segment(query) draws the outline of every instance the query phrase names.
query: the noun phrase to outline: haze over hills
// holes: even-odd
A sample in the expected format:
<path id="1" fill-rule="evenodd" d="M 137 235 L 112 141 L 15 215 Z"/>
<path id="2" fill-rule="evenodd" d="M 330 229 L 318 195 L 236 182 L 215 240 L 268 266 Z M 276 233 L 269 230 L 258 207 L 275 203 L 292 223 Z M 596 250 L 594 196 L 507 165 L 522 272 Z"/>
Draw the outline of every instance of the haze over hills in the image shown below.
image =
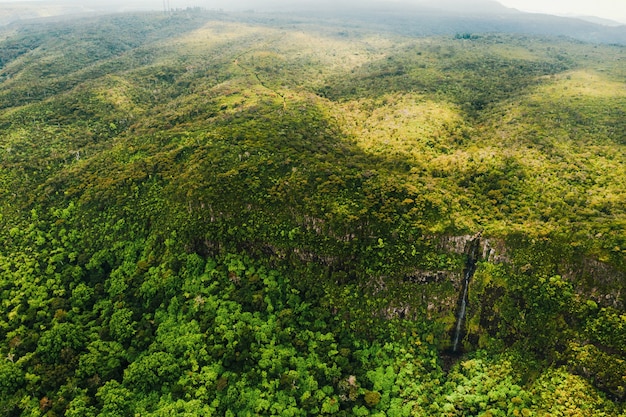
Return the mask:
<path id="1" fill-rule="evenodd" d="M 603 20 L 560 17 L 547 15 L 527 13 L 508 8 L 493 0 L 460 1 L 456 0 L 436 1 L 424 0 L 416 2 L 390 1 L 321 1 L 316 2 L 308 1 L 295 2 L 278 0 L 254 1 L 241 0 L 237 2 L 199 2 L 194 6 L 215 9 L 283 13 L 300 13 L 306 17 L 318 16 L 323 19 L 338 17 L 360 19 L 373 24 L 383 24 L 386 30 L 395 28 L 406 33 L 423 34 L 466 32 L 503 32 L 570 36 L 576 39 L 594 42 L 626 44 L 626 26 L 602 24 Z M 174 9 L 179 6 L 175 0 L 162 2 L 136 0 L 129 2 L 113 2 L 100 3 L 96 1 L 75 2 L 69 1 L 43 1 L 4 3 L 0 9 L 0 24 L 6 24 L 13 21 L 33 18 L 77 14 L 115 12 L 137 10 L 163 10 L 168 7 Z"/>

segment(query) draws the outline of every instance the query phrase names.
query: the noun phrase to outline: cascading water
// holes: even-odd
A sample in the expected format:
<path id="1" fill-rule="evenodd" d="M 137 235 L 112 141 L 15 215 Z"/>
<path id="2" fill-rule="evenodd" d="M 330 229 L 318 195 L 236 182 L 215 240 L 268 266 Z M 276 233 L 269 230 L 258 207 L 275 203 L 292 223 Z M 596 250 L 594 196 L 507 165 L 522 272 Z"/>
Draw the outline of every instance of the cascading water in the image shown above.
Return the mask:
<path id="1" fill-rule="evenodd" d="M 457 317 L 452 350 L 454 352 L 458 352 L 458 346 L 461 334 L 463 323 L 466 313 L 468 290 L 470 274 L 467 271 L 464 275 L 463 291 L 462 296 Z"/>
<path id="2" fill-rule="evenodd" d="M 452 352 L 457 353 L 459 348 L 459 344 L 463 333 L 463 327 L 465 320 L 467 310 L 468 298 L 469 283 L 475 272 L 477 263 L 480 257 L 480 232 L 472 240 L 468 242 L 466 251 L 467 259 L 463 275 L 464 274 L 463 287 L 458 310 L 456 324 L 453 335 Z"/>

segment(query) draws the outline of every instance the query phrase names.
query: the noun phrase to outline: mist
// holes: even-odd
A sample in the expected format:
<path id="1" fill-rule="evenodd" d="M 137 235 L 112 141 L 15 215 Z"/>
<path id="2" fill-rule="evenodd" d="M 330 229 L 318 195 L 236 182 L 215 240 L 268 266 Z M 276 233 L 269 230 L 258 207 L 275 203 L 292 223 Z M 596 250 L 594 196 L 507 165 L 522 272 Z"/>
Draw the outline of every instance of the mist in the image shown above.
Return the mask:
<path id="1" fill-rule="evenodd" d="M 30 0 L 16 1 L 0 0 L 3 10 L 25 8 L 44 11 L 53 8 L 65 9 L 73 8 L 77 11 L 109 11 L 185 9 L 191 7 L 199 7 L 205 9 L 218 9 L 226 11 L 269 11 L 273 12 L 288 11 L 326 11 L 350 9 L 354 10 L 363 9 L 391 9 L 406 8 L 410 9 L 421 8 L 478 13 L 508 10 L 495 0 L 359 0 L 322 0 L 318 1 L 306 0 L 173 0 L 86 0 L 82 1 L 72 0 L 61 1 L 45 0 L 34 1 Z"/>
<path id="2" fill-rule="evenodd" d="M 403 35 L 420 36 L 466 33 L 519 33 L 555 36 L 568 36 L 579 40 L 603 43 L 626 44 L 626 26 L 610 27 L 612 22 L 591 19 L 585 20 L 522 12 L 503 5 L 497 0 L 277 0 L 69 0 L 12 1 L 0 0 L 0 25 L 37 18 L 60 16 L 82 16 L 93 14 L 145 11 L 168 12 L 197 8 L 212 11 L 280 14 L 284 17 L 312 18 L 322 22 L 328 19 L 356 20 L 375 30 L 392 31 Z"/>

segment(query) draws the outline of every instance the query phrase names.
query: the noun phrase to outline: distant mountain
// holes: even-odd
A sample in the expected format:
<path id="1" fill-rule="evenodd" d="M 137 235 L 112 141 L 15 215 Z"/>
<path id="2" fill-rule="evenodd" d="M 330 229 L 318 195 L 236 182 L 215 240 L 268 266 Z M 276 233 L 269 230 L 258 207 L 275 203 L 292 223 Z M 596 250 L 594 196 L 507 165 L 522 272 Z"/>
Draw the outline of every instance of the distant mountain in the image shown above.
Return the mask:
<path id="1" fill-rule="evenodd" d="M 466 1 L 454 0 L 443 0 L 439 1 L 429 0 L 422 0 L 418 2 L 406 2 L 398 3 L 409 7 L 414 6 L 431 8 L 440 10 L 451 11 L 456 13 L 489 14 L 514 13 L 514 9 L 507 8 L 498 2 L 493 0 L 470 0 Z"/>
<path id="2" fill-rule="evenodd" d="M 367 10 L 403 11 L 410 10 L 433 10 L 457 13 L 484 14 L 497 14 L 514 12 L 514 10 L 506 7 L 494 0 L 470 0 L 466 1 L 454 0 L 443 0 L 439 1 L 429 0 L 406 1 L 384 0 L 359 1 L 353 0 L 334 1 L 330 0 L 316 1 L 305 0 L 301 1 L 276 0 L 256 1 L 248 1 L 244 0 L 236 3 L 238 7 L 263 11 L 323 11 L 328 12 L 346 10 L 360 11 Z M 233 8 L 232 2 L 224 2 L 223 8 Z M 220 1 L 212 4 L 221 4 Z"/>
<path id="3" fill-rule="evenodd" d="M 594 16 L 568 16 L 566 17 L 571 17 L 586 21 L 597 24 L 605 26 L 609 26 L 613 27 L 624 26 L 624 24 L 613 20 L 598 17 Z"/>
<path id="4" fill-rule="evenodd" d="M 243 0 L 234 2 L 219 0 L 202 5 L 214 9 L 296 14 L 324 19 L 356 19 L 385 30 L 390 30 L 405 34 L 418 35 L 495 32 L 565 36 L 584 41 L 617 44 L 626 44 L 626 26 L 604 19 L 592 17 L 562 17 L 544 14 L 527 13 L 506 7 L 493 0 L 477 0 L 461 1 L 457 0 L 379 1 L 333 0 L 311 1 L 266 0 L 262 1 Z M 115 0 L 104 4 L 94 1 L 42 1 L 17 3 L 8 3 L 0 9 L 0 25 L 5 25 L 14 21 L 63 15 L 141 10 L 160 10 L 165 6 L 174 9 L 184 7 L 190 3 L 174 1 L 164 3 L 160 1 L 134 0 L 123 2 Z"/>
<path id="5" fill-rule="evenodd" d="M 2 3 L 0 10 L 0 25 L 6 25 L 18 21 L 67 15 L 92 14 L 106 12 L 116 12 L 136 10 L 153 10 L 163 5 L 160 1 L 133 0 L 128 2 L 124 2 L 117 0 L 112 0 L 104 3 L 93 1 L 79 1 L 67 0 L 61 1 L 43 0 L 41 1 L 34 1 Z"/>
<path id="6" fill-rule="evenodd" d="M 373 2 L 367 3 L 341 2 L 335 5 L 330 2 L 318 3 L 299 3 L 288 8 L 290 13 L 304 13 L 308 16 L 316 16 L 326 19 L 340 16 L 344 19 L 353 18 L 366 21 L 373 27 L 409 35 L 423 35 L 465 33 L 512 33 L 557 36 L 565 36 L 582 41 L 626 45 L 626 26 L 609 26 L 605 20 L 594 22 L 589 19 L 576 18 L 523 12 L 503 6 L 496 1 L 484 0 L 476 0 L 465 2 L 450 0 L 437 1 L 425 0 L 417 3 L 399 2 Z M 278 10 L 272 7 L 267 10 Z"/>

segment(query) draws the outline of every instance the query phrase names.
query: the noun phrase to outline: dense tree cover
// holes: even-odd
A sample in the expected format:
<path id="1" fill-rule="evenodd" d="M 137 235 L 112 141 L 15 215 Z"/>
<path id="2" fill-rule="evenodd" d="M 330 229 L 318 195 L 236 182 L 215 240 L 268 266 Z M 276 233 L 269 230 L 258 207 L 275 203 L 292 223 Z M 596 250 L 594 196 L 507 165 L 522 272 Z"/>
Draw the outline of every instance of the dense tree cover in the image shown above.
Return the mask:
<path id="1" fill-rule="evenodd" d="M 155 415 L 438 415 L 442 416 L 621 415 L 626 396 L 625 231 L 624 48 L 542 38 L 494 34 L 427 38 L 398 37 L 356 26 L 348 33 L 333 25 L 313 26 L 300 18 L 192 13 L 162 15 L 121 15 L 80 22 L 19 27 L 0 42 L 0 130 L 0 414 L 91 416 Z M 447 355 L 465 258 L 445 241 L 481 231 L 499 247 L 496 258 L 482 258 L 472 279 L 462 357 Z"/>

